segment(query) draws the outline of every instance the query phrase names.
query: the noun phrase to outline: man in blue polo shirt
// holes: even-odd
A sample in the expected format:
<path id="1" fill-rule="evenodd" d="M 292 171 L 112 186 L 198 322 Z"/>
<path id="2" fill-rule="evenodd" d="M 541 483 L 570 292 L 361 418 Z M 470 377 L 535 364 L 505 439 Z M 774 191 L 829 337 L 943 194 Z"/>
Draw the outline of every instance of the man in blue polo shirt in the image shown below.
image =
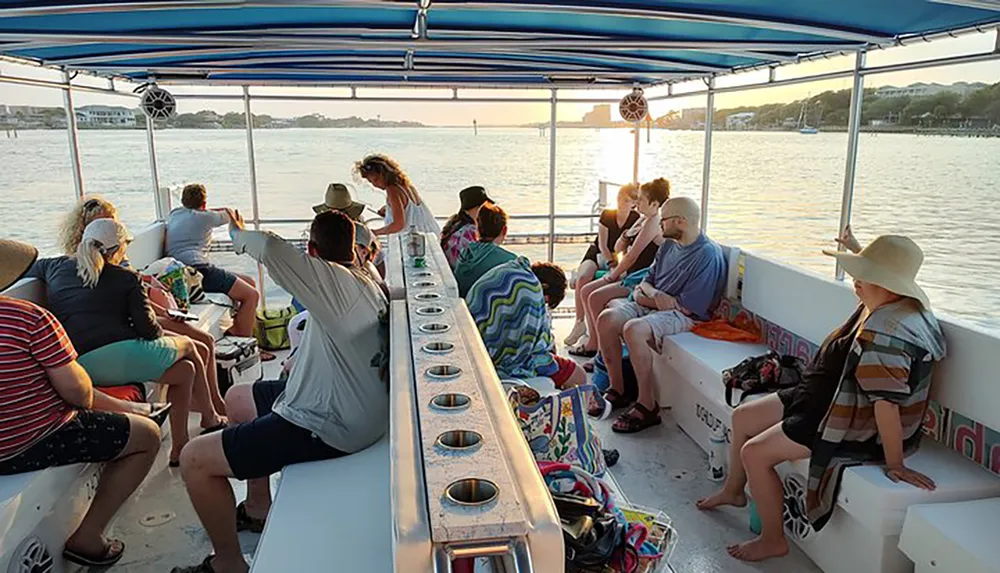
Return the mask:
<path id="1" fill-rule="evenodd" d="M 598 322 L 600 346 L 610 379 L 610 387 L 605 396 L 612 408 L 622 408 L 629 405 L 625 395 L 622 371 L 622 338 L 628 347 L 630 359 L 639 385 L 639 399 L 613 424 L 613 431 L 621 433 L 634 433 L 660 423 L 659 406 L 655 400 L 652 367 L 654 352 L 660 347 L 663 337 L 689 331 L 699 321 L 709 320 L 720 297 L 726 274 L 726 263 L 721 247 L 700 230 L 700 206 L 690 198 L 681 197 L 668 200 L 661 209 L 661 226 L 666 240 L 659 250 L 649 273 L 634 291 L 634 300 L 614 304 L 599 315 Z"/>

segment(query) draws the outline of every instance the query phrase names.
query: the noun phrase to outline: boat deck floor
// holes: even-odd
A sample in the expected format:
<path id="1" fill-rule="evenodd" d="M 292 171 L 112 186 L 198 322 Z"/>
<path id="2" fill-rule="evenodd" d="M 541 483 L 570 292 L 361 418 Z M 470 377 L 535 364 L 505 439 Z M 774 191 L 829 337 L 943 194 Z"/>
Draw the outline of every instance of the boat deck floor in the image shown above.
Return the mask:
<path id="1" fill-rule="evenodd" d="M 610 420 L 594 423 L 604 447 L 618 449 L 622 457 L 611 473 L 631 503 L 663 511 L 672 519 L 679 536 L 679 542 L 670 561 L 675 573 L 742 573 L 746 572 L 809 573 L 821 571 L 794 545 L 789 556 L 760 564 L 745 564 L 728 557 L 725 546 L 751 538 L 746 509 L 729 509 L 706 513 L 696 509 L 695 500 L 713 492 L 719 485 L 706 479 L 707 461 L 703 451 L 674 423 L 670 411 L 664 411 L 664 424 L 636 435 L 623 436 L 612 433 Z M 190 503 L 178 470 L 167 468 L 168 446 L 165 442 L 154 467 L 141 489 L 119 513 L 110 533 L 125 540 L 128 547 L 123 560 L 109 571 L 136 573 L 168 573 L 173 566 L 196 564 L 211 552 L 211 546 Z M 240 533 L 244 554 L 250 560 L 259 539 L 258 534 Z M 555 336 L 560 343 L 572 326 L 572 320 L 559 318 L 554 321 Z M 265 378 L 276 376 L 283 353 L 278 360 L 265 364 Z M 245 483 L 233 480 L 237 501 L 245 496 Z M 196 430 L 196 415 L 192 420 L 192 436 Z M 279 478 L 275 476 L 271 481 L 275 487 Z"/>

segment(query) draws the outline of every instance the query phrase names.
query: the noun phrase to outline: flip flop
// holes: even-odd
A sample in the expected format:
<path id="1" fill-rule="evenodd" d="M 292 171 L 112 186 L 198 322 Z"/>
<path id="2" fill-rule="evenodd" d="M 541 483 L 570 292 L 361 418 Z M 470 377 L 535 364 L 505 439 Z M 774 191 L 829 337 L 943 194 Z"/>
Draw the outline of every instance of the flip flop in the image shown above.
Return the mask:
<path id="1" fill-rule="evenodd" d="M 276 355 L 270 352 L 264 350 L 260 350 L 260 356 L 261 362 L 268 362 L 272 361 L 276 359 Z"/>
<path id="2" fill-rule="evenodd" d="M 125 547 L 124 541 L 114 539 L 106 542 L 103 554 L 99 556 L 88 556 L 68 549 L 64 549 L 63 556 L 65 560 L 77 565 L 85 567 L 109 567 L 115 564 L 122 558 Z"/>
<path id="3" fill-rule="evenodd" d="M 586 358 L 595 358 L 599 351 L 594 350 L 587 350 L 581 346 L 577 346 L 568 350 L 568 353 L 573 356 L 581 357 Z"/>
<path id="4" fill-rule="evenodd" d="M 255 533 L 262 533 L 267 519 L 260 519 L 252 517 L 247 513 L 245 502 L 240 502 L 236 508 L 236 528 L 237 532 L 244 531 L 249 531 Z"/>
<path id="5" fill-rule="evenodd" d="M 228 427 L 228 422 L 223 422 L 211 427 L 203 429 L 200 433 L 200 435 L 205 435 L 209 434 L 223 430 Z"/>
<path id="6" fill-rule="evenodd" d="M 636 433 L 651 427 L 661 424 L 662 420 L 658 413 L 659 408 L 658 404 L 654 406 L 653 410 L 648 409 L 637 401 L 631 408 L 620 416 L 613 425 L 612 429 L 615 433 L 628 434 Z M 639 413 L 639 418 L 634 415 Z"/>
<path id="7" fill-rule="evenodd" d="M 159 426 L 162 427 L 167 419 L 168 415 L 172 408 L 172 403 L 168 402 L 154 402 L 150 404 L 151 412 L 146 416 L 153 421 Z"/>
<path id="8" fill-rule="evenodd" d="M 212 565 L 212 560 L 215 555 L 208 555 L 201 563 L 197 565 L 185 567 L 175 567 L 171 569 L 171 573 L 216 573 Z"/>

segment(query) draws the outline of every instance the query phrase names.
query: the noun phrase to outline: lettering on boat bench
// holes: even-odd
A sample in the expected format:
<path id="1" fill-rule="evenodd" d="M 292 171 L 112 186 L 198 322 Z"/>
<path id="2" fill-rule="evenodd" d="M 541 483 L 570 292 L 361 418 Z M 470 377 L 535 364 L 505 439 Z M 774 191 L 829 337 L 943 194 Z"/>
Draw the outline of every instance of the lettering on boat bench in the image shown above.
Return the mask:
<path id="1" fill-rule="evenodd" d="M 723 427 L 725 437 L 727 443 L 732 443 L 731 434 L 731 428 L 725 425 L 722 420 L 718 418 L 700 403 L 696 403 L 696 415 L 708 428 L 711 432 L 716 430 L 719 426 Z"/>

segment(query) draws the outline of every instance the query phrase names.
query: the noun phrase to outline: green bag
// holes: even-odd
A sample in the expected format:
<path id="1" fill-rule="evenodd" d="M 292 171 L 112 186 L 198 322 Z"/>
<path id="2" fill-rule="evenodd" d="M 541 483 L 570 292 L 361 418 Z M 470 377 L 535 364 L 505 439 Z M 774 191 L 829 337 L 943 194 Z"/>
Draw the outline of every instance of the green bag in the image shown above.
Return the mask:
<path id="1" fill-rule="evenodd" d="M 274 310 L 257 310 L 256 317 L 254 335 L 258 342 L 259 348 L 267 350 L 282 350 L 290 348 L 290 341 L 288 333 L 288 327 L 290 320 L 299 313 L 292 305 L 282 309 Z"/>

